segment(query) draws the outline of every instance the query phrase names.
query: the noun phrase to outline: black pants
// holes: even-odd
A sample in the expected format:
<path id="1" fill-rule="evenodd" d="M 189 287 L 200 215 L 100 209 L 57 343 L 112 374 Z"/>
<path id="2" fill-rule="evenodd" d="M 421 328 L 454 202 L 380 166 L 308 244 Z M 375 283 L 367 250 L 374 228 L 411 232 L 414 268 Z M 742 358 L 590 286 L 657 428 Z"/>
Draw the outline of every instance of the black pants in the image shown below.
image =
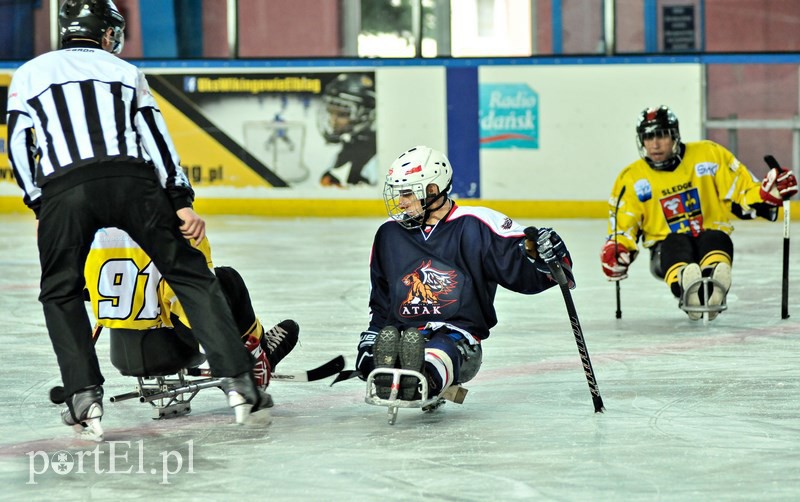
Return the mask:
<path id="1" fill-rule="evenodd" d="M 42 273 L 39 299 L 42 303 L 47 327 L 60 368 L 66 396 L 88 386 L 103 384 L 103 378 L 91 338 L 91 328 L 83 297 L 85 261 L 96 230 L 106 227 L 117 227 L 127 232 L 148 255 L 178 296 L 193 326 L 193 332 L 205 349 L 214 376 L 234 376 L 250 371 L 253 363 L 251 355 L 245 350 L 238 337 L 236 325 L 218 282 L 209 269 L 203 254 L 184 239 L 179 230 L 180 223 L 166 193 L 155 179 L 126 176 L 118 176 L 87 181 L 63 191 L 55 189 L 57 180 L 43 187 L 41 209 L 39 215 L 38 242 Z"/>
<path id="2" fill-rule="evenodd" d="M 681 263 L 698 263 L 703 269 L 703 275 L 710 273 L 711 266 L 721 261 L 732 263 L 734 254 L 733 243 L 729 235 L 719 230 L 705 230 L 695 237 L 688 233 L 679 234 L 675 233 L 670 234 L 662 241 L 655 244 L 651 249 L 650 270 L 656 278 L 665 279 L 676 297 L 680 297 L 681 292 L 677 284 L 677 279 L 673 271 L 669 278 L 665 277 L 672 267 Z"/>
<path id="3" fill-rule="evenodd" d="M 245 342 L 248 336 L 255 335 L 256 329 L 260 324 L 253 309 L 247 286 L 238 271 L 231 267 L 221 266 L 213 269 L 218 280 L 227 303 L 233 315 L 241 341 Z M 171 319 L 175 331 L 186 340 L 196 340 L 192 329 L 184 324 L 178 316 L 173 313 Z"/>

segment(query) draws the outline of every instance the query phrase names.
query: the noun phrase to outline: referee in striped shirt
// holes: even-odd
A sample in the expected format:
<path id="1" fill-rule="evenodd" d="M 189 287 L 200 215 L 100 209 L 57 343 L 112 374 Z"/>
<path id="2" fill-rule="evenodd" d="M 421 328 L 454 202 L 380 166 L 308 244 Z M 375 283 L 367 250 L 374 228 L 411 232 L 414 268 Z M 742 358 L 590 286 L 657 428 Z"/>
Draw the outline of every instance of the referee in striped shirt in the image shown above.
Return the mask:
<path id="1" fill-rule="evenodd" d="M 244 402 L 236 411 L 237 421 L 245 421 L 250 412 L 266 405 L 252 378 L 253 359 L 240 342 L 236 325 L 218 283 L 201 252 L 192 246 L 189 239 L 199 242 L 205 235 L 205 223 L 192 209 L 194 193 L 181 167 L 172 140 L 142 71 L 115 56 L 124 46 L 124 20 L 111 0 L 66 0 L 59 11 L 62 49 L 42 55 L 22 65 L 13 75 L 8 98 L 8 135 L 9 157 L 26 205 L 34 211 L 38 220 L 38 243 L 41 267 L 40 295 L 49 334 L 60 368 L 68 408 L 62 415 L 68 425 L 98 426 L 102 410 L 103 379 L 92 340 L 91 327 L 83 299 L 85 261 L 96 230 L 105 227 L 123 228 L 144 249 L 180 298 L 215 375 L 229 378 L 224 385 L 231 406 Z"/>

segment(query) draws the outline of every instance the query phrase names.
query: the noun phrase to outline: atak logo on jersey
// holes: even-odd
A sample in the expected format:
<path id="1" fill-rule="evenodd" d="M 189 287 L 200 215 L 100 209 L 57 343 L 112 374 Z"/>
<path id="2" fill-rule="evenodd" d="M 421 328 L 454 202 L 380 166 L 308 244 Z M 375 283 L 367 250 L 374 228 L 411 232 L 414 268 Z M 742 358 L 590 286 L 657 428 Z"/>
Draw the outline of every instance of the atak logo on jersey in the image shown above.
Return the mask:
<path id="1" fill-rule="evenodd" d="M 442 308 L 455 302 L 457 300 L 442 298 L 453 291 L 458 282 L 456 280 L 457 274 L 454 270 L 444 271 L 432 267 L 431 260 L 424 261 L 412 272 L 402 277 L 402 283 L 408 290 L 406 297 L 400 306 L 399 313 L 400 317 L 415 317 L 425 315 L 442 315 Z"/>

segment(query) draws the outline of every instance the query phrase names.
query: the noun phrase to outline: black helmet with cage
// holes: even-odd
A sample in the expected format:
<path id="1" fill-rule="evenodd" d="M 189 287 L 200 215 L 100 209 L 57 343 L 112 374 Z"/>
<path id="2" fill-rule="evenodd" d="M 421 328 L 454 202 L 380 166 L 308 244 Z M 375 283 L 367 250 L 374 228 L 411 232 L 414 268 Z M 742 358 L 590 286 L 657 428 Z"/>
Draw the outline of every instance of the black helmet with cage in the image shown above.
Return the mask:
<path id="1" fill-rule="evenodd" d="M 663 105 L 656 107 L 651 107 L 644 110 L 639 115 L 636 128 L 637 138 L 637 147 L 640 155 L 654 170 L 672 170 L 680 164 L 682 155 L 682 147 L 679 128 L 679 122 L 676 116 L 669 107 Z M 668 136 L 673 139 L 672 155 L 660 162 L 655 162 L 647 156 L 647 152 L 644 146 L 644 141 L 648 139 Z"/>
<path id="2" fill-rule="evenodd" d="M 125 20 L 112 0 L 66 0 L 60 7 L 58 19 L 62 46 L 71 39 L 80 38 L 92 40 L 101 43 L 102 39 L 109 28 L 113 30 L 111 37 L 112 44 L 111 53 L 120 54 L 124 44 L 124 36 Z"/>
<path id="3" fill-rule="evenodd" d="M 366 140 L 375 135 L 374 126 L 376 102 L 375 84 L 372 76 L 362 73 L 342 73 L 324 87 L 322 98 L 322 105 L 319 110 L 318 121 L 318 127 L 327 143 L 350 143 L 356 140 Z"/>

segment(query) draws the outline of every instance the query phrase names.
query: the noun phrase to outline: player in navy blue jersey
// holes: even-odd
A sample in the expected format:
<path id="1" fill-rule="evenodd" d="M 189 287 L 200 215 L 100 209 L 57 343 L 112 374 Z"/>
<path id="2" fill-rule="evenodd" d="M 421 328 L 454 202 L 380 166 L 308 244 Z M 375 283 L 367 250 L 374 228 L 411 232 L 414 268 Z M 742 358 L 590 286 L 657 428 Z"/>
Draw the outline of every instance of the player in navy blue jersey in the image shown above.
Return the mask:
<path id="1" fill-rule="evenodd" d="M 493 303 L 498 285 L 523 294 L 539 293 L 557 284 L 549 274 L 548 262 L 560 261 L 574 288 L 569 251 L 553 229 L 543 228 L 538 231 L 540 246 L 525 238 L 525 228 L 499 212 L 484 207 L 461 207 L 448 197 L 454 172 L 444 153 L 425 146 L 417 146 L 403 153 L 392 164 L 386 177 L 384 194 L 389 220 L 382 224 L 375 235 L 370 262 L 371 284 L 369 328 L 360 335 L 356 367 L 364 380 L 374 368 L 401 368 L 421 372 L 427 377 L 430 396 L 441 395 L 453 384 L 469 381 L 477 374 L 482 360 L 481 345 L 498 321 Z M 413 400 L 419 396 L 416 377 L 403 376 L 400 381 L 400 399 Z M 378 375 L 375 379 L 377 396 L 386 399 L 390 394 L 391 375 Z"/>

